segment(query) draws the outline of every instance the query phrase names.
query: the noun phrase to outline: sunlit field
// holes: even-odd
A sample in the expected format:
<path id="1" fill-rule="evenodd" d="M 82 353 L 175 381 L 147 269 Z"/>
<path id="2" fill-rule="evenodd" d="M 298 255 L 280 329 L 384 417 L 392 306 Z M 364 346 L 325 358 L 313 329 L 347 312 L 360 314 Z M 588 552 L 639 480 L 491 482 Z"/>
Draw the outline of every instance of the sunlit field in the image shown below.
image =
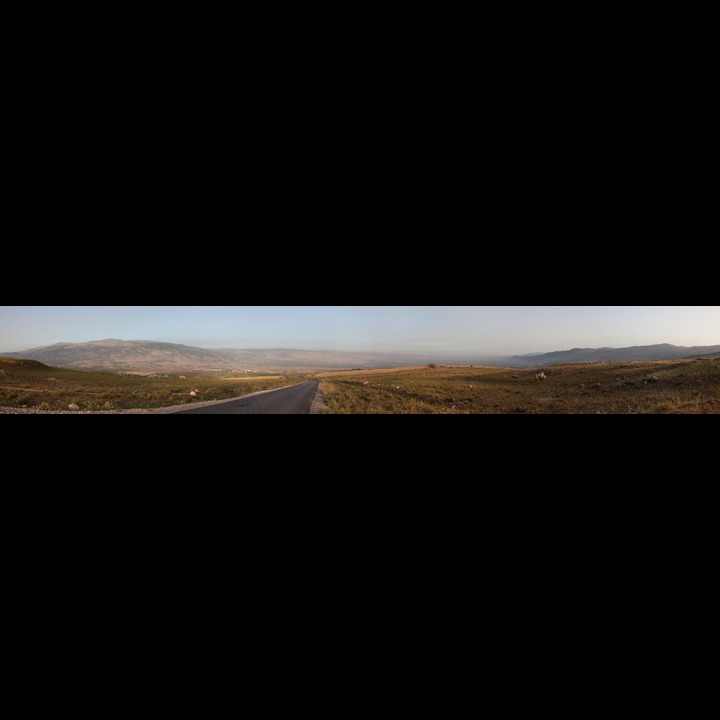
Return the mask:
<path id="1" fill-rule="evenodd" d="M 720 359 L 699 359 L 691 360 L 645 363 L 615 363 L 564 365 L 544 369 L 545 379 L 537 379 L 541 369 L 519 370 L 464 366 L 409 368 L 320 374 L 327 414 L 703 414 L 720 412 Z"/>
<path id="2" fill-rule="evenodd" d="M 44 410 L 67 410 L 71 404 L 83 411 L 103 411 L 129 409 L 157 408 L 206 401 L 230 399 L 255 392 L 283 387 L 300 381 L 296 377 L 272 375 L 231 378 L 195 378 L 149 377 L 88 372 L 51 368 L 35 361 L 0 357 L 0 407 L 33 408 Z"/>

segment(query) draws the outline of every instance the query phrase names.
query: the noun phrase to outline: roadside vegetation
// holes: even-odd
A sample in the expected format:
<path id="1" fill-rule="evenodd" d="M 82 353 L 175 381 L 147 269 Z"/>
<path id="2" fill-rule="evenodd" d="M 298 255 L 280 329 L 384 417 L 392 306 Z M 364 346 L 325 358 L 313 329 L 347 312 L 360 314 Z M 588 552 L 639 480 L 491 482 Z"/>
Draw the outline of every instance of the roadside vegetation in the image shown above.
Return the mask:
<path id="1" fill-rule="evenodd" d="M 322 383 L 326 414 L 665 414 L 697 414 L 720 413 L 720 359 L 699 359 L 693 360 L 639 363 L 613 363 L 562 365 L 544 369 L 544 379 L 538 379 L 542 369 L 519 370 L 464 366 L 412 368 L 317 374 Z"/>
<path id="2" fill-rule="evenodd" d="M 291 375 L 245 376 L 234 378 L 204 378 L 146 377 L 135 375 L 122 375 L 52 368 L 36 361 L 0 357 L 0 406 L 18 408 L 26 407 L 47 410 L 67 410 L 70 405 L 91 411 L 158 408 L 204 401 L 230 399 L 254 392 L 279 388 L 299 382 L 299 378 Z"/>

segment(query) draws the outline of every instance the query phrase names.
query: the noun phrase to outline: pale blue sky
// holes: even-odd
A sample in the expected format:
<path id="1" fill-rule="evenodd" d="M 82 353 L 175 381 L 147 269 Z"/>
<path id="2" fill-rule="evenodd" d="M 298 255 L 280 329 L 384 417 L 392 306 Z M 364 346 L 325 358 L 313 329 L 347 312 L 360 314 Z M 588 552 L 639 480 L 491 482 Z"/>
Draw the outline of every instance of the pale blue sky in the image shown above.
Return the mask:
<path id="1" fill-rule="evenodd" d="M 287 347 L 309 349 L 465 353 L 483 355 L 539 352 L 584 347 L 643 345 L 666 342 L 679 345 L 720 345 L 720 306 L 0 306 L 0 351 L 18 351 L 59 342 L 80 342 L 109 338 L 154 340 L 210 347 Z"/>

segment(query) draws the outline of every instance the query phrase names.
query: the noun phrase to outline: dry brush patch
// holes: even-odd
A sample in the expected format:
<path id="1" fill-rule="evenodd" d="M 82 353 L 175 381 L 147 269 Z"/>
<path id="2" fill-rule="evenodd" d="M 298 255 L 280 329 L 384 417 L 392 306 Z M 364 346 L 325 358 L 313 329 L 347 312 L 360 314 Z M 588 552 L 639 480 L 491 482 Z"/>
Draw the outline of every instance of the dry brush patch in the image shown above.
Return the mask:
<path id="1" fill-rule="evenodd" d="M 720 413 L 720 360 L 696 360 L 647 363 L 613 363 L 558 366 L 544 369 L 545 380 L 538 380 L 540 369 L 522 370 L 469 367 L 406 368 L 393 370 L 322 374 L 327 414 L 637 414 Z"/>
<path id="2" fill-rule="evenodd" d="M 19 408 L 34 407 L 46 410 L 65 410 L 73 404 L 86 411 L 157 408 L 206 401 L 230 399 L 255 392 L 283 387 L 297 383 L 298 379 L 292 376 L 268 376 L 248 378 L 154 378 L 51 368 L 40 363 L 0 358 L 0 368 L 6 373 L 0 380 L 0 406 Z"/>

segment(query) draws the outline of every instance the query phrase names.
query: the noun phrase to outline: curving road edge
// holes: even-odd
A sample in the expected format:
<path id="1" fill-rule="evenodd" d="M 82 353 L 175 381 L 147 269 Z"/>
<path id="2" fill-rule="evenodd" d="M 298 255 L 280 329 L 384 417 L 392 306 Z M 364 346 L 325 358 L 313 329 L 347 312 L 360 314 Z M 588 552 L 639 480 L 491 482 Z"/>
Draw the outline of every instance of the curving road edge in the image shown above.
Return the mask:
<path id="1" fill-rule="evenodd" d="M 319 380 L 309 380 L 297 385 L 283 388 L 255 393 L 230 400 L 220 401 L 200 407 L 193 407 L 173 412 L 177 415 L 260 415 L 264 414 L 287 415 L 304 415 L 311 414 L 311 409 L 319 393 Z"/>

